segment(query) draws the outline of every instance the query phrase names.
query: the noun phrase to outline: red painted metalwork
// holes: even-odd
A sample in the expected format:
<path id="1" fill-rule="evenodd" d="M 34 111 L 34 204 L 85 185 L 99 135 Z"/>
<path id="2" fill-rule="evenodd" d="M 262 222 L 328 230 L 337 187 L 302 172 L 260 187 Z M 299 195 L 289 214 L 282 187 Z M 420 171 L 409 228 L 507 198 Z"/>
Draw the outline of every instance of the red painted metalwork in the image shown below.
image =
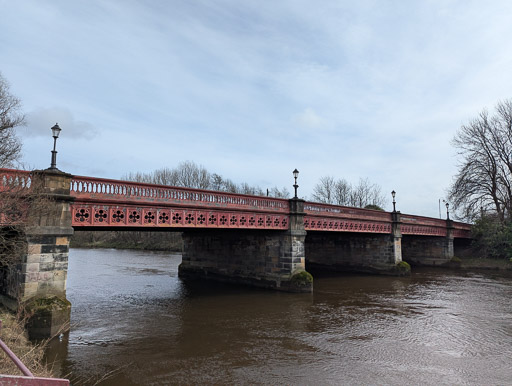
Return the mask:
<path id="1" fill-rule="evenodd" d="M 72 226 L 77 227 L 138 227 L 153 228 L 157 227 L 178 228 L 228 228 L 273 229 L 283 230 L 288 229 L 288 221 L 289 205 L 288 200 L 195 189 L 113 180 L 74 176 L 71 181 L 71 194 L 76 200 L 71 206 L 72 214 Z"/>
<path id="2" fill-rule="evenodd" d="M 288 214 L 277 214 L 253 211 L 243 211 L 187 208 L 168 206 L 131 206 L 107 204 L 96 204 L 76 202 L 71 205 L 72 211 L 72 227 L 111 227 L 178 228 L 236 228 L 259 229 L 275 229 L 284 230 L 288 229 Z"/>
<path id="3" fill-rule="evenodd" d="M 54 378 L 45 378 L 35 377 L 25 365 L 9 348 L 0 338 L 0 348 L 5 352 L 8 357 L 18 368 L 25 376 L 4 375 L 0 374 L 0 385 L 40 386 L 67 386 L 70 384 L 69 380 Z M 0 332 L 2 328 L 2 323 L 0 320 Z"/>
<path id="4" fill-rule="evenodd" d="M 305 212 L 304 223 L 306 231 L 327 231 L 350 232 L 375 233 L 391 233 L 391 214 L 387 212 L 357 208 L 305 202 Z"/>
<path id="5" fill-rule="evenodd" d="M 235 228 L 287 230 L 289 223 L 289 200 L 204 190 L 80 176 L 74 176 L 71 180 L 71 195 L 75 200 L 71 205 L 73 227 L 101 228 L 106 227 L 169 228 Z M 306 202 L 305 207 L 304 225 L 307 231 L 329 231 L 390 234 L 392 227 L 392 213 L 388 212 L 357 208 Z M 447 236 L 447 221 L 428 217 L 401 214 L 401 231 L 403 235 Z M 13 184 L 23 189 L 31 187 L 31 172 L 8 169 L 0 169 L 0 189 Z M 454 238 L 471 238 L 471 225 L 452 221 Z"/>
<path id="6" fill-rule="evenodd" d="M 419 235 L 442 236 L 447 236 L 447 225 L 445 220 L 419 216 L 403 214 L 401 216 L 401 231 L 402 235 Z"/>
<path id="7" fill-rule="evenodd" d="M 74 176 L 71 181 L 71 195 L 81 202 L 121 202 L 134 205 L 147 204 L 156 205 L 160 203 L 166 205 L 209 208 L 222 208 L 240 210 L 255 210 L 265 212 L 273 212 L 289 213 L 289 207 L 288 200 L 282 199 L 245 195 L 214 191 L 133 182 L 78 176 Z"/>
<path id="8" fill-rule="evenodd" d="M 31 184 L 31 172 L 27 171 L 11 169 L 0 168 L 0 191 L 4 191 L 8 189 L 12 189 L 14 187 L 22 189 L 30 188 Z"/>

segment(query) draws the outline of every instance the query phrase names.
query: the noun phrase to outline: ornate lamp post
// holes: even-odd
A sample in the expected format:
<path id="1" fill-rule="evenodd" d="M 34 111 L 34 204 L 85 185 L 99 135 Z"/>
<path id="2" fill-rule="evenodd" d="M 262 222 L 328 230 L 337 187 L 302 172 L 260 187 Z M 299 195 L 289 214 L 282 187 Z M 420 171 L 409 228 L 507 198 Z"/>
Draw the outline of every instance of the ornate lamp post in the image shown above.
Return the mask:
<path id="1" fill-rule="evenodd" d="M 297 180 L 299 173 L 299 172 L 296 168 L 293 172 L 293 174 L 295 182 L 293 186 L 295 191 L 294 199 L 298 199 L 297 192 L 298 185 L 297 184 Z"/>
<path id="2" fill-rule="evenodd" d="M 393 212 L 396 212 L 396 203 L 395 198 L 396 192 L 393 190 L 391 193 L 393 199 L 392 204 L 393 202 Z"/>
<path id="3" fill-rule="evenodd" d="M 58 125 L 57 123 L 51 128 L 52 132 L 52 135 L 54 139 L 54 144 L 52 152 L 51 164 L 50 168 L 51 170 L 55 170 L 57 169 L 56 164 L 56 155 L 57 153 L 56 148 L 56 144 L 57 138 L 58 138 L 61 131 L 61 129 Z"/>
<path id="4" fill-rule="evenodd" d="M 446 202 L 447 217 L 447 220 L 450 220 L 449 215 L 449 204 L 450 203 Z"/>

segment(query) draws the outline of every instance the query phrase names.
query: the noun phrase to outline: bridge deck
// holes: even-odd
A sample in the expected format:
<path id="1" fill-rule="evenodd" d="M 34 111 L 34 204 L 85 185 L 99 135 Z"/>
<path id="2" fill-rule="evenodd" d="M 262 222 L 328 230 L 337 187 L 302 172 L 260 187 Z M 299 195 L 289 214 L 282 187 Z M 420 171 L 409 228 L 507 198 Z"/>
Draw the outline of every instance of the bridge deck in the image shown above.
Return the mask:
<path id="1" fill-rule="evenodd" d="M 289 228 L 289 216 L 290 206 L 288 200 L 223 192 L 186 188 L 80 176 L 73 176 L 71 180 L 71 196 L 75 199 L 71 206 L 73 227 L 78 229 L 87 228 L 191 228 L 224 228 L 285 230 Z M 321 231 L 338 232 L 379 233 L 390 234 L 392 227 L 392 213 L 374 210 L 306 202 L 305 207 L 304 226 L 306 231 L 313 232 Z M 403 235 L 446 236 L 448 223 L 444 220 L 407 214 L 401 214 L 401 231 Z M 0 169 L 0 189 L 4 190 L 13 186 L 19 189 L 31 189 L 31 173 L 27 171 Z M 453 233 L 456 238 L 471 238 L 471 225 L 458 222 L 451 222 L 454 228 Z"/>

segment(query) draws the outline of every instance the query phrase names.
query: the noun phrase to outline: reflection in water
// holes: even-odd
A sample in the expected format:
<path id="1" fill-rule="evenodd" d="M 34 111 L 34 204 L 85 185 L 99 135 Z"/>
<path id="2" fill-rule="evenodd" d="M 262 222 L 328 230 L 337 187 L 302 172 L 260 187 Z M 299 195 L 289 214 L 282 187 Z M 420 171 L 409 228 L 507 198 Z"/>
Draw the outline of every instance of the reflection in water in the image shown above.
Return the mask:
<path id="1" fill-rule="evenodd" d="M 60 342 L 55 340 L 48 354 L 50 358 L 56 358 L 63 375 L 70 373 L 74 384 L 92 384 L 110 371 L 115 373 L 100 383 L 104 385 L 175 384 L 341 384 L 510 384 L 512 348 L 512 277 L 484 274 L 463 274 L 434 270 L 417 272 L 410 278 L 344 275 L 315 275 L 314 294 L 290 294 L 212 283 L 184 283 L 177 278 L 177 268 L 181 259 L 179 255 L 129 251 L 73 249 L 70 253 L 68 280 L 68 297 L 72 304 L 72 331 Z"/>

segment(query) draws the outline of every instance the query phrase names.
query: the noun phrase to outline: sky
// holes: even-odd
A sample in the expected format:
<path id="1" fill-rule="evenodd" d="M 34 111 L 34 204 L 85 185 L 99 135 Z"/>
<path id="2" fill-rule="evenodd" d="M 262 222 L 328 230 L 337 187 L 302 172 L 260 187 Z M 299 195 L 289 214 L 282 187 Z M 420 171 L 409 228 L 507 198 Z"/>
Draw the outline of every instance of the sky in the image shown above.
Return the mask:
<path id="1" fill-rule="evenodd" d="M 28 124 L 17 131 L 23 142 L 23 162 L 26 169 L 44 169 L 50 165 L 53 142 L 50 129 L 57 121 L 62 131 L 57 143 L 57 167 L 73 175 L 118 178 L 130 172 L 148 172 L 189 160 L 238 183 L 245 182 L 265 188 L 285 186 L 293 192 L 293 169 L 299 169 L 299 196 L 309 198 L 322 175 L 345 179 L 355 185 L 363 177 L 379 185 L 389 201 L 384 209 L 392 210 L 390 191 L 396 190 L 397 210 L 406 213 L 439 217 L 439 200 L 443 200 L 457 170 L 457 152 L 450 143 L 459 128 L 487 108 L 491 112 L 498 101 L 512 98 L 512 2 L 506 0 L 347 1 L 343 0 L 190 0 L 186 1 L 78 0 L 0 0 L 0 73 L 9 81 L 12 93 L 21 99 Z"/>

